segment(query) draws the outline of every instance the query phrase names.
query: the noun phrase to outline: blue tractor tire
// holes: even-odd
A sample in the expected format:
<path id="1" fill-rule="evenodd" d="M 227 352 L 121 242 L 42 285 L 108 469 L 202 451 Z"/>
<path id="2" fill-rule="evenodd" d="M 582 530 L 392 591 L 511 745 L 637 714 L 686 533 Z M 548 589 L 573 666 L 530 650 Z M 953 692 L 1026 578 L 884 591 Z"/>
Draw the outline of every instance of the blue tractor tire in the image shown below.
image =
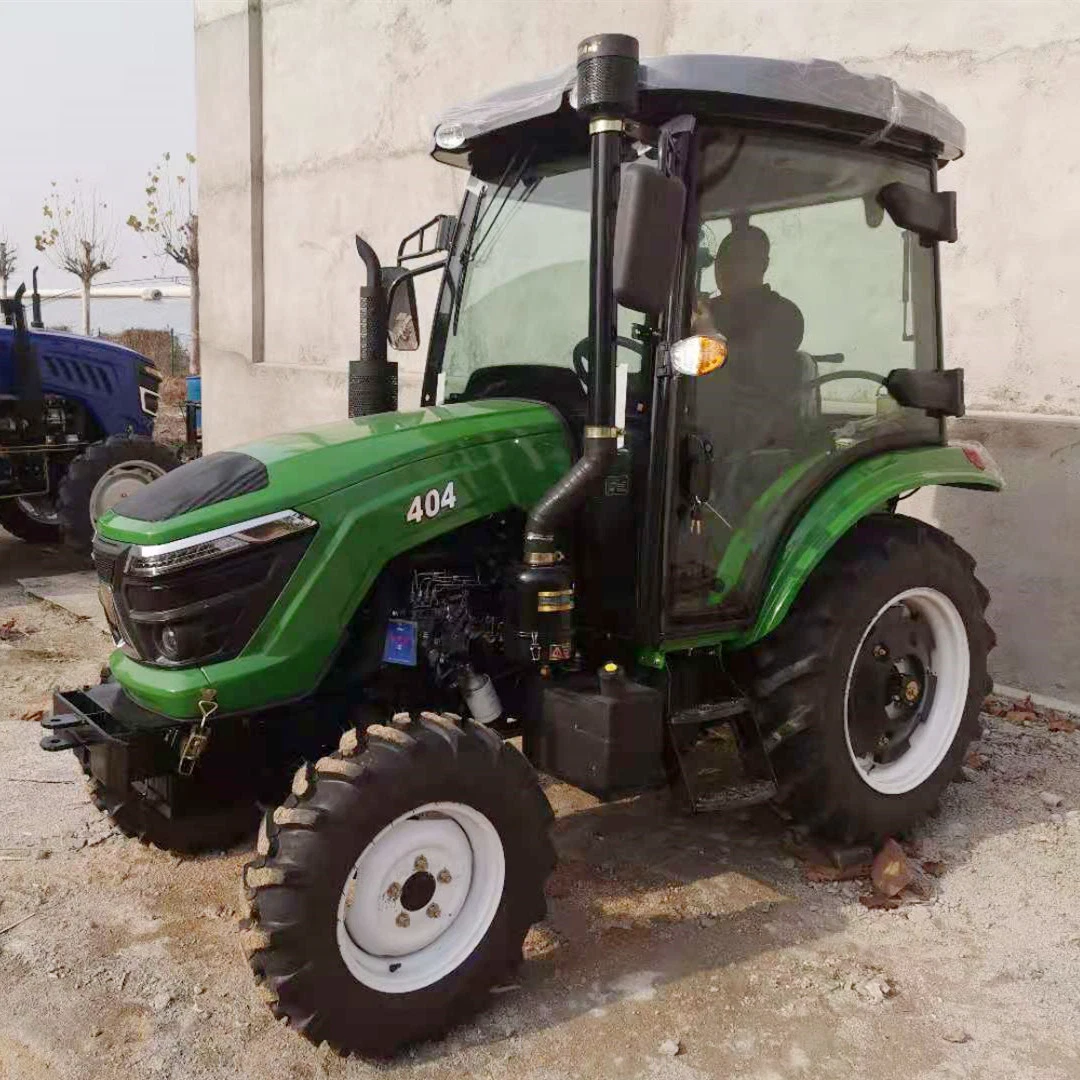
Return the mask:
<path id="1" fill-rule="evenodd" d="M 59 523 L 56 519 L 54 506 L 50 509 L 42 497 L 37 497 L 33 500 L 15 497 L 0 498 L 0 527 L 17 538 L 27 543 L 59 543 L 61 539 L 61 531 Z"/>

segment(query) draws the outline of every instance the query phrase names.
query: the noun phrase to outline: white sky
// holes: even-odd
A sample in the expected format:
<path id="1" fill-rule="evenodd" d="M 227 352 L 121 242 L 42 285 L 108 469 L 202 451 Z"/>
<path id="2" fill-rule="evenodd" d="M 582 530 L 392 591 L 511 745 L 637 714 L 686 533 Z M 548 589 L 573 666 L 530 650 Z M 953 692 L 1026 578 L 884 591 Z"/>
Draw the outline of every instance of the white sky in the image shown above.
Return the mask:
<path id="1" fill-rule="evenodd" d="M 34 250 L 33 238 L 42 225 L 41 206 L 53 180 L 67 192 L 75 179 L 95 188 L 115 213 L 119 225 L 116 264 L 98 283 L 181 273 L 180 267 L 152 256 L 143 240 L 123 224 L 130 213 L 144 213 L 146 172 L 164 151 L 171 151 L 174 162 L 195 147 L 193 0 L 0 0 L 0 86 L 3 102 L 0 124 L 0 234 L 18 246 L 19 265 L 12 287 L 25 276 L 29 288 L 31 266 L 38 264 L 41 286 L 70 287 L 74 279 L 52 268 L 45 255 Z"/>

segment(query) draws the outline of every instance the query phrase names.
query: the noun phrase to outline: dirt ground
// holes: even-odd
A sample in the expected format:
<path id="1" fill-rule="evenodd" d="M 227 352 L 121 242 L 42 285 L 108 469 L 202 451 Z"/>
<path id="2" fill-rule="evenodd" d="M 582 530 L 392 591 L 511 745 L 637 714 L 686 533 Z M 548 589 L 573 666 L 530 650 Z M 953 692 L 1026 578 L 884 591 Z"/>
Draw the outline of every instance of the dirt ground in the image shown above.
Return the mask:
<path id="1" fill-rule="evenodd" d="M 561 864 L 549 885 L 549 918 L 532 934 L 519 979 L 496 994 L 488 1011 L 441 1043 L 422 1045 L 390 1064 L 338 1058 L 278 1026 L 257 996 L 236 942 L 237 884 L 243 849 L 187 860 L 121 838 L 89 804 L 73 758 L 39 752 L 37 724 L 17 718 L 41 707 L 51 686 L 92 682 L 109 649 L 102 634 L 60 610 L 23 598 L 14 578 L 70 568 L 62 555 L 29 551 L 0 533 L 0 628 L 14 619 L 0 648 L 0 1079 L 153 1078 L 499 1078 L 793 1078 L 875 1077 L 879 1080 L 962 1077 L 1061 1080 L 1080 1075 L 1080 731 L 1050 731 L 1043 716 L 1024 724 L 991 715 L 968 781 L 952 785 L 937 815 L 918 831 L 914 850 L 936 871 L 928 900 L 872 911 L 859 901 L 865 882 L 813 883 L 792 851 L 790 831 L 768 808 L 686 817 L 663 795 L 603 806 L 563 785 L 550 785 Z"/>

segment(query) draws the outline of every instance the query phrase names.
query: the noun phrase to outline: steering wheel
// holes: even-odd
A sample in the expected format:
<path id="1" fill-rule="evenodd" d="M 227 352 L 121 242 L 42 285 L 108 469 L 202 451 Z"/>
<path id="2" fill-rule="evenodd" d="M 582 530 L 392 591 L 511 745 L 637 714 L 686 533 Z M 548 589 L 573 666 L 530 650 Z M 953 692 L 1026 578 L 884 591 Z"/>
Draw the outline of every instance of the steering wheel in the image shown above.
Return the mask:
<path id="1" fill-rule="evenodd" d="M 585 337 L 575 345 L 572 356 L 574 369 L 579 378 L 587 386 L 589 382 L 589 368 L 591 364 L 591 338 Z M 618 335 L 615 340 L 618 345 L 629 349 L 640 356 L 644 356 L 644 346 L 641 342 Z"/>
<path id="2" fill-rule="evenodd" d="M 872 381 L 881 386 L 885 386 L 886 378 L 879 374 L 871 371 L 854 369 L 854 370 L 829 372 L 806 381 L 804 388 L 816 389 L 827 383 L 843 379 L 855 378 Z"/>

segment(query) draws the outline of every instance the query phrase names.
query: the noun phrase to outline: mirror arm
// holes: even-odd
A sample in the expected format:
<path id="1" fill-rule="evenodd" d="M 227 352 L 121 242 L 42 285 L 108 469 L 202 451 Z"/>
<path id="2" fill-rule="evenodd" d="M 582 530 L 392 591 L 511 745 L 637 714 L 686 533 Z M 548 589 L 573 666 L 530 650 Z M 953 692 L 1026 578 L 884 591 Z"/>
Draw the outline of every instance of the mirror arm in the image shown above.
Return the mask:
<path id="1" fill-rule="evenodd" d="M 440 213 L 435 216 L 404 237 L 399 244 L 397 255 L 397 265 L 401 265 L 404 261 L 427 257 L 444 248 L 439 242 L 440 236 L 437 231 L 435 243 L 431 248 L 424 248 L 424 235 L 426 231 L 434 226 L 440 226 L 443 221 L 448 219 L 448 215 Z M 406 254 L 405 250 L 409 242 L 419 237 L 418 251 Z M 447 248 L 452 240 L 452 235 L 446 239 Z"/>
<path id="2" fill-rule="evenodd" d="M 386 304 L 387 310 L 393 310 L 393 301 L 396 291 L 403 283 L 436 269 L 445 268 L 448 261 L 444 258 L 422 266 L 407 270 L 396 277 L 387 291 Z"/>

